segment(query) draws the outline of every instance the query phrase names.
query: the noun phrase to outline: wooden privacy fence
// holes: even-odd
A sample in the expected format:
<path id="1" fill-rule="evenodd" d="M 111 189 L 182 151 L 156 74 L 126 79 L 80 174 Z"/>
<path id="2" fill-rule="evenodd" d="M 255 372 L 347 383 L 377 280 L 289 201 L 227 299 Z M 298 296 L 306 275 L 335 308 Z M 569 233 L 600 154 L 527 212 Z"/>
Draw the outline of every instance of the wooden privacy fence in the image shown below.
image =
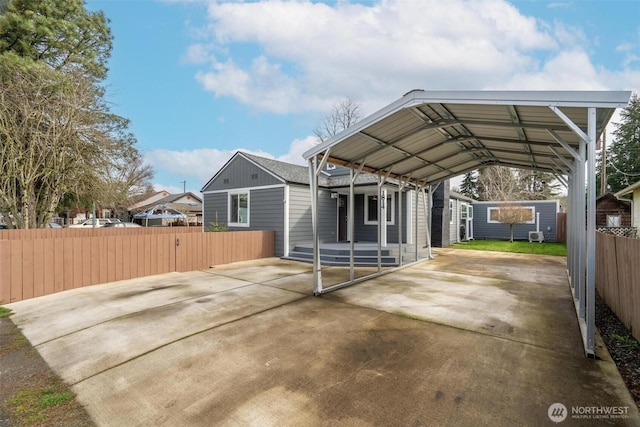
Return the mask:
<path id="1" fill-rule="evenodd" d="M 182 272 L 203 269 L 222 264 L 274 256 L 274 231 L 202 232 L 201 228 L 194 228 L 190 230 L 174 228 L 111 229 L 15 230 L 0 233 L 0 305 L 76 288 L 114 281 L 172 272 Z M 15 238 L 21 234 L 24 238 Z"/>
<path id="2" fill-rule="evenodd" d="M 640 341 L 640 240 L 597 232 L 596 237 L 596 284 L 599 294 L 626 327 L 630 329 L 634 337 Z"/>

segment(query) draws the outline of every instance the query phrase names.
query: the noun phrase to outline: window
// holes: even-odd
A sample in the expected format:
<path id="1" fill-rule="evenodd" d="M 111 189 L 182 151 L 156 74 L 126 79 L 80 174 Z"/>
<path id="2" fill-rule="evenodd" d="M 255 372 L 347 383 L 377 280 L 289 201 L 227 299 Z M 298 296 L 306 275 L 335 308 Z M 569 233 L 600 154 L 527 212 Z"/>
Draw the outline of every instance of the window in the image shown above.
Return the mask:
<path id="1" fill-rule="evenodd" d="M 365 195 L 364 210 L 364 223 L 367 225 L 374 225 L 378 223 L 378 213 L 377 194 L 372 195 Z M 386 217 L 388 225 L 394 225 L 395 218 L 394 205 L 394 193 L 388 193 L 386 199 L 387 202 L 386 207 Z"/>
<path id="2" fill-rule="evenodd" d="M 468 217 L 468 205 L 464 204 L 461 204 L 460 209 L 461 207 L 461 219 L 467 219 Z"/>
<path id="3" fill-rule="evenodd" d="M 607 223 L 607 227 L 620 227 L 621 221 L 620 215 L 607 215 L 606 218 Z"/>
<path id="4" fill-rule="evenodd" d="M 229 226 L 234 226 L 249 227 L 249 193 L 229 193 Z"/>
<path id="5" fill-rule="evenodd" d="M 508 211 L 512 210 L 520 217 L 516 218 L 523 224 L 535 224 L 535 207 L 531 206 L 523 206 L 513 205 L 513 208 L 488 207 L 487 218 L 487 223 L 506 223 L 508 219 L 511 215 L 504 211 Z"/>
<path id="6" fill-rule="evenodd" d="M 469 205 L 468 208 L 468 217 L 469 219 L 473 219 L 473 206 Z"/>

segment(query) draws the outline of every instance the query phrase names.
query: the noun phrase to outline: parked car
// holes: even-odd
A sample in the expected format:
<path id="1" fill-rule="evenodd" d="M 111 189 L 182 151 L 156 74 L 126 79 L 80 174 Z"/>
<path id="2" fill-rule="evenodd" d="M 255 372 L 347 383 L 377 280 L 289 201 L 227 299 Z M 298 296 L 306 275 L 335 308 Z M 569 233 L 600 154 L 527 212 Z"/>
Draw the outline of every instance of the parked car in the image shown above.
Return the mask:
<path id="1" fill-rule="evenodd" d="M 63 228 L 63 226 L 56 222 L 53 221 L 47 224 L 47 228 Z"/>
<path id="2" fill-rule="evenodd" d="M 108 224 L 113 223 L 119 223 L 120 221 L 119 219 L 101 218 L 91 218 L 82 222 L 82 223 L 70 225 L 69 228 L 89 228 L 94 227 L 94 222 L 96 227 L 103 227 Z"/>
<path id="3" fill-rule="evenodd" d="M 132 228 L 141 227 L 139 224 L 131 222 L 111 222 L 113 223 L 108 223 L 103 227 L 124 227 L 128 228 L 130 227 Z"/>

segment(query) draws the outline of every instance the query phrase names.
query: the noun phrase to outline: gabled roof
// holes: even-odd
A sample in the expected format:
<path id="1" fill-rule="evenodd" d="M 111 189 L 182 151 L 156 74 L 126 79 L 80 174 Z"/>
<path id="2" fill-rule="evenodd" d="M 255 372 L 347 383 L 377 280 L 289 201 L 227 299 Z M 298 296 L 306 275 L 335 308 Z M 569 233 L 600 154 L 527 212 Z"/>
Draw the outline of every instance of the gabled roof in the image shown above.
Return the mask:
<path id="1" fill-rule="evenodd" d="M 290 183 L 309 184 L 309 174 L 308 167 L 293 164 L 266 158 L 243 152 L 239 152 L 239 154 L 255 163 L 264 169 L 285 181 Z"/>
<path id="2" fill-rule="evenodd" d="M 560 175 L 566 173 L 565 162 L 572 162 L 582 138 L 578 134 L 587 135 L 590 111 L 595 110 L 596 139 L 616 110 L 627 106 L 632 93 L 625 91 L 435 91 L 413 90 L 386 107 L 304 153 L 304 158 L 309 159 L 315 156 L 327 157 L 328 162 L 338 165 L 361 167 L 365 171 L 395 177 L 422 185 L 434 183 L 491 165 L 496 165 L 545 171 Z"/>
<path id="3" fill-rule="evenodd" d="M 597 204 L 602 200 L 603 200 L 607 199 L 626 206 L 630 206 L 631 202 L 629 199 L 620 198 L 610 192 L 608 192 L 604 194 L 599 196 L 596 200 L 596 204 Z"/>
<path id="4" fill-rule="evenodd" d="M 187 193 L 170 194 L 167 196 L 157 201 L 156 204 L 164 204 L 173 203 L 178 200 L 186 196 L 189 196 L 193 198 L 198 203 L 202 203 L 202 199 L 198 196 L 191 192 L 185 192 Z"/>

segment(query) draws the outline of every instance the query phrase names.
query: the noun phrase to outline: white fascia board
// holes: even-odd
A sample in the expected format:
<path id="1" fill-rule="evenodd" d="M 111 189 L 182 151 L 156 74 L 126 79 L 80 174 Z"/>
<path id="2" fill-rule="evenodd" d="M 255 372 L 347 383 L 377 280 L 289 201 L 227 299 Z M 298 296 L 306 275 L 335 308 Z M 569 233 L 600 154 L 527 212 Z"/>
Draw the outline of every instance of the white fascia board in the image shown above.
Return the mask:
<path id="1" fill-rule="evenodd" d="M 631 193 L 636 189 L 640 188 L 640 181 L 637 182 L 619 191 L 614 194 L 617 198 L 618 197 Z"/>
<path id="2" fill-rule="evenodd" d="M 614 108 L 623 108 L 627 106 L 631 96 L 631 91 L 413 91 L 415 102 L 422 103 L 486 104 L 491 105 L 503 105 L 556 106 L 579 107 Z"/>
<path id="3" fill-rule="evenodd" d="M 528 203 L 559 203 L 559 199 L 551 199 L 547 200 L 526 200 L 504 201 L 474 201 L 470 203 L 472 204 L 505 204 Z"/>

